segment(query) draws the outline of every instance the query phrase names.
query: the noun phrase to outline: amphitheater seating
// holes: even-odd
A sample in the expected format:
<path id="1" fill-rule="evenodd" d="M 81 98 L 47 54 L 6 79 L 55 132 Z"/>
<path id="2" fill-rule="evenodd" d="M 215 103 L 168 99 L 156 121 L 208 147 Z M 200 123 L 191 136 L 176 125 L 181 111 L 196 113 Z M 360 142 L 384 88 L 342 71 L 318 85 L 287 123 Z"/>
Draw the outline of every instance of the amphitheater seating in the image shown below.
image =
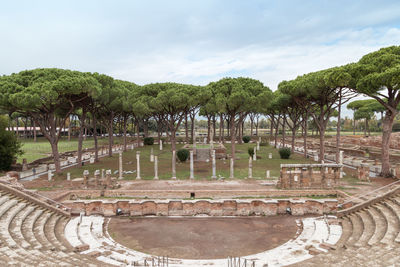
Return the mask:
<path id="1" fill-rule="evenodd" d="M 103 266 L 108 264 L 98 262 L 96 259 L 77 253 L 73 252 L 73 247 L 63 238 L 65 226 L 70 219 L 52 210 L 31 202 L 28 200 L 5 191 L 0 191 L 0 266 L 80 266 L 84 265 L 91 266 Z"/>
<path id="2" fill-rule="evenodd" d="M 400 262 L 400 195 L 394 195 L 379 202 L 357 211 L 351 213 L 341 218 L 341 222 L 343 230 L 343 234 L 333 250 L 328 253 L 323 253 L 311 259 L 298 264 L 295 266 L 392 266 L 398 266 Z"/>
<path id="3" fill-rule="evenodd" d="M 97 255 L 97 260 L 114 265 L 123 265 L 125 264 L 138 266 L 146 261 L 149 262 L 155 257 L 125 247 L 112 240 L 105 229 L 109 220 L 101 216 L 82 216 L 70 220 L 65 229 L 65 235 L 68 241 L 74 246 L 89 245 L 89 249 L 82 252 L 82 254 L 88 254 Z M 335 218 L 327 217 L 321 217 L 317 218 L 306 218 L 297 222 L 303 229 L 296 238 L 276 248 L 260 253 L 243 257 L 270 266 L 279 266 L 286 265 L 312 258 L 308 251 L 309 247 L 313 247 L 321 252 L 327 251 L 318 245 L 324 243 L 334 245 L 339 239 L 341 235 L 341 226 L 334 222 L 338 222 Z M 226 259 L 212 260 L 199 260 L 169 259 L 169 266 L 226 266 Z"/>

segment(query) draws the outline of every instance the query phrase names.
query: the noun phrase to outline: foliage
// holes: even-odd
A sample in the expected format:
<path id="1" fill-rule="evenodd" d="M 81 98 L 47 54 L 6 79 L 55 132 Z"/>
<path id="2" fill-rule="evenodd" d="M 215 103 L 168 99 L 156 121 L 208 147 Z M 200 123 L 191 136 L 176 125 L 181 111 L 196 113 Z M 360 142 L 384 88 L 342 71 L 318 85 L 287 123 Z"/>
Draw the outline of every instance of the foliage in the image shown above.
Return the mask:
<path id="1" fill-rule="evenodd" d="M 279 149 L 280 158 L 283 159 L 289 159 L 291 154 L 291 152 L 290 148 L 284 147 Z"/>
<path id="2" fill-rule="evenodd" d="M 249 136 L 243 136 L 242 140 L 243 140 L 244 143 L 249 143 L 251 139 L 251 137 Z"/>
<path id="3" fill-rule="evenodd" d="M 0 118 L 0 170 L 3 171 L 9 170 L 12 164 L 17 158 L 17 157 L 23 153 L 21 149 L 21 144 L 18 140 L 13 132 L 6 131 L 7 121 L 2 115 Z"/>
<path id="4" fill-rule="evenodd" d="M 253 157 L 254 153 L 254 147 L 248 147 L 248 154 L 251 156 L 249 157 Z"/>
<path id="5" fill-rule="evenodd" d="M 190 153 L 188 149 L 181 149 L 177 151 L 177 155 L 178 159 L 182 162 L 185 162 L 189 157 Z"/>
<path id="6" fill-rule="evenodd" d="M 154 138 L 152 137 L 145 137 L 144 140 L 144 145 L 153 145 L 154 143 Z"/>

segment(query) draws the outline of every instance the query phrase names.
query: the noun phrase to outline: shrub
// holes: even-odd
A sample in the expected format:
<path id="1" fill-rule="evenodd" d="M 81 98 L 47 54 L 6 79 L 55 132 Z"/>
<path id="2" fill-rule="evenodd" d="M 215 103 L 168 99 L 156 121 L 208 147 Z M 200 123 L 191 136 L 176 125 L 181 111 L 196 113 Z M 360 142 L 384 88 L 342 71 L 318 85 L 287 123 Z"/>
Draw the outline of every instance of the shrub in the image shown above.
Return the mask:
<path id="1" fill-rule="evenodd" d="M 260 146 L 264 147 L 265 145 L 265 147 L 269 146 L 269 143 L 260 143 Z"/>
<path id="2" fill-rule="evenodd" d="M 242 140 L 243 140 L 244 143 L 249 143 L 251 139 L 251 137 L 249 136 L 243 136 Z"/>
<path id="3" fill-rule="evenodd" d="M 153 145 L 154 143 L 154 138 L 152 137 L 145 137 L 144 140 L 144 145 Z"/>
<path id="4" fill-rule="evenodd" d="M 280 158 L 283 159 L 289 159 L 291 154 L 291 149 L 289 148 L 283 147 L 285 148 L 280 148 L 279 150 Z"/>
<path id="5" fill-rule="evenodd" d="M 248 153 L 250 157 L 253 157 L 254 153 L 254 148 L 253 147 L 249 147 L 248 149 Z"/>
<path id="6" fill-rule="evenodd" d="M 8 123 L 6 118 L 0 116 L 0 169 L 5 171 L 9 170 L 12 164 L 17 158 L 18 155 L 22 155 L 23 153 L 21 149 L 21 144 L 13 132 L 5 131 Z"/>
<path id="7" fill-rule="evenodd" d="M 188 149 L 180 149 L 179 151 L 178 149 L 177 155 L 178 159 L 182 162 L 185 162 L 189 157 L 190 153 Z"/>

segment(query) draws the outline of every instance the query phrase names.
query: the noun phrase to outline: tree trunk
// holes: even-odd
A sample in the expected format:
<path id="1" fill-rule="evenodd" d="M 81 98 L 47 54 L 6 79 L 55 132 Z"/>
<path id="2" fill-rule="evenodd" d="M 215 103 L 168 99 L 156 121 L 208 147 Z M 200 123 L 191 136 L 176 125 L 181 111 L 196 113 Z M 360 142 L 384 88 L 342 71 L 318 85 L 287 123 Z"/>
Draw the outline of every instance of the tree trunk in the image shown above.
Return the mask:
<path id="1" fill-rule="evenodd" d="M 68 132 L 68 141 L 72 140 L 71 139 L 71 116 L 69 117 Z"/>
<path id="2" fill-rule="evenodd" d="M 307 127 L 308 123 L 307 121 L 308 115 L 306 115 L 306 118 L 304 120 L 304 145 L 303 143 L 304 147 L 304 157 L 307 158 L 307 137 L 308 131 Z"/>
<path id="3" fill-rule="evenodd" d="M 336 163 L 339 164 L 340 149 L 341 129 L 341 104 L 342 100 L 341 93 L 341 88 L 339 94 L 339 98 L 338 113 L 337 131 L 336 138 Z"/>
<path id="4" fill-rule="evenodd" d="M 390 141 L 393 123 L 396 115 L 390 111 L 386 111 L 383 121 L 382 148 L 382 167 L 381 176 L 386 177 L 391 177 L 392 175 L 390 171 L 389 151 L 390 147 Z"/>
<path id="5" fill-rule="evenodd" d="M 80 125 L 78 141 L 78 148 L 77 152 L 78 156 L 77 161 L 79 165 L 82 161 L 82 153 L 83 139 L 83 135 L 84 129 L 86 129 L 85 125 L 86 119 L 86 110 L 84 107 L 82 110 L 82 115 L 80 119 Z"/>
<path id="6" fill-rule="evenodd" d="M 319 160 L 320 164 L 324 159 L 325 149 L 324 138 L 325 140 L 325 126 L 323 125 L 321 125 L 320 132 L 320 149 Z"/>
<path id="7" fill-rule="evenodd" d="M 367 135 L 367 123 L 368 125 L 367 119 L 365 119 L 365 123 L 364 132 L 364 137 L 368 136 Z"/>
<path id="8" fill-rule="evenodd" d="M 286 122 L 286 118 L 284 115 L 283 119 L 282 128 L 282 146 L 285 147 L 285 130 Z"/>
<path id="9" fill-rule="evenodd" d="M 124 115 L 123 118 L 123 132 L 124 138 L 123 136 L 124 147 L 124 151 L 127 151 L 127 115 Z"/>
<path id="10" fill-rule="evenodd" d="M 250 132 L 250 136 L 253 136 L 253 120 L 255 119 L 250 116 L 251 127 L 249 128 L 251 128 Z"/>
<path id="11" fill-rule="evenodd" d="M 219 143 L 222 143 L 223 133 L 223 116 L 224 115 L 220 114 L 220 118 L 219 133 Z"/>
<path id="12" fill-rule="evenodd" d="M 211 125 L 211 116 L 207 116 L 207 143 L 210 143 L 210 139 Z"/>
<path id="13" fill-rule="evenodd" d="M 33 134 L 34 142 L 37 142 L 37 138 L 36 125 L 35 121 L 33 121 Z"/>
<path id="14" fill-rule="evenodd" d="M 189 114 L 191 121 L 191 140 L 193 141 L 194 136 L 195 124 L 195 115 L 192 115 L 191 113 Z"/>
<path id="15" fill-rule="evenodd" d="M 58 142 L 55 137 L 55 139 L 54 139 L 50 141 L 52 152 L 53 157 L 55 166 L 56 173 L 61 173 L 60 159 L 59 156 L 58 146 Z"/>
<path id="16" fill-rule="evenodd" d="M 256 135 L 258 138 L 258 134 L 259 122 L 259 116 L 258 118 L 257 116 L 255 125 L 256 127 Z"/>
<path id="17" fill-rule="evenodd" d="M 213 130 L 213 135 L 212 137 L 214 142 L 216 134 L 216 117 L 214 114 L 212 118 L 213 126 L 212 124 Z"/>
<path id="18" fill-rule="evenodd" d="M 292 133 L 291 148 L 291 152 L 294 153 L 295 141 L 296 132 L 296 128 L 294 127 L 293 126 Z"/>
<path id="19" fill-rule="evenodd" d="M 277 145 L 277 141 L 279 129 L 279 124 L 280 118 L 278 117 L 276 122 L 275 123 L 275 135 L 274 146 L 276 149 Z"/>
<path id="20" fill-rule="evenodd" d="M 137 122 L 137 147 L 140 147 L 140 124 L 138 119 Z"/>
<path id="21" fill-rule="evenodd" d="M 356 125 L 355 115 L 354 117 L 353 115 L 353 135 L 355 135 Z"/>
<path id="22" fill-rule="evenodd" d="M 188 115 L 186 111 L 185 116 L 185 143 L 187 144 L 189 143 L 189 139 L 188 126 Z"/>
<path id="23" fill-rule="evenodd" d="M 235 160 L 235 145 L 236 141 L 235 130 L 235 115 L 233 114 L 230 115 L 230 119 L 229 124 L 230 124 L 231 142 L 231 154 L 233 159 Z"/>
<path id="24" fill-rule="evenodd" d="M 368 136 L 371 136 L 370 132 L 369 121 L 367 118 L 366 123 L 366 127 L 368 132 Z"/>
<path id="25" fill-rule="evenodd" d="M 113 121 L 114 117 L 113 112 L 111 112 L 109 124 L 108 129 L 109 127 L 108 132 L 108 136 L 109 142 L 108 141 L 109 145 L 108 143 L 109 151 L 109 157 L 112 157 L 112 153 L 113 139 Z"/>
<path id="26" fill-rule="evenodd" d="M 98 147 L 97 130 L 97 119 L 95 114 L 94 112 L 92 113 L 93 119 L 92 121 L 93 125 L 93 137 L 94 141 L 95 155 L 95 161 L 97 162 L 99 161 L 98 152 Z"/>

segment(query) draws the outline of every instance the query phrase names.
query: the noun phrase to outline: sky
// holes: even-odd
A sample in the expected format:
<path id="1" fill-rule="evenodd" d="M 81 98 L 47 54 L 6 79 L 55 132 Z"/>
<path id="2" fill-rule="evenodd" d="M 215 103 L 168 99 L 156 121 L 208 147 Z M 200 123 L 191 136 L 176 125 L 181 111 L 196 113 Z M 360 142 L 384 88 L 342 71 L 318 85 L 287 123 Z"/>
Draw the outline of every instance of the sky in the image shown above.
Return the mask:
<path id="1" fill-rule="evenodd" d="M 129 1 L 115 0 L 101 1 L 51 0 L 20 1 L 2 0 L 0 11 L 0 75 L 6 75 L 27 69 L 53 67 L 108 74 L 114 78 L 131 81 L 141 85 L 154 82 L 174 82 L 204 85 L 225 77 L 250 77 L 261 81 L 274 91 L 280 81 L 293 79 L 302 74 L 357 61 L 365 54 L 390 45 L 400 45 L 400 1 L 338 0 L 333 1 L 317 0 L 288 1 L 280 0 L 163 0 Z M 346 111 L 345 115 L 352 114 Z"/>

